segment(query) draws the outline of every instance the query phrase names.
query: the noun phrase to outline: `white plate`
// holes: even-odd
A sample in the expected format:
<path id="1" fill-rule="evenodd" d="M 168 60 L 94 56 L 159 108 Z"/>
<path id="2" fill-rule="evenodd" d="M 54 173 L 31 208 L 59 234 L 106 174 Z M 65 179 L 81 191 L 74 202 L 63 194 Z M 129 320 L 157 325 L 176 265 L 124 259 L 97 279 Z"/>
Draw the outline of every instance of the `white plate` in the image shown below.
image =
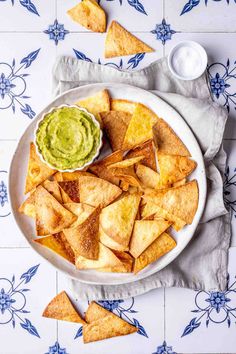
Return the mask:
<path id="1" fill-rule="evenodd" d="M 13 214 L 18 225 L 24 236 L 36 252 L 46 259 L 55 267 L 69 276 L 83 282 L 97 284 L 122 284 L 132 282 L 146 277 L 160 270 L 166 266 L 177 257 L 190 241 L 198 224 L 204 208 L 206 195 L 206 182 L 205 169 L 202 154 L 198 144 L 192 132 L 181 116 L 170 106 L 158 97 L 146 91 L 132 86 L 121 84 L 92 84 L 71 90 L 59 96 L 41 112 L 37 116 L 28 127 L 19 142 L 11 163 L 9 178 L 9 190 L 10 198 Z M 33 242 L 33 235 L 35 235 L 35 226 L 33 220 L 26 216 L 19 213 L 18 208 L 25 198 L 24 193 L 24 188 L 27 168 L 29 149 L 29 144 L 34 138 L 34 132 L 37 122 L 45 112 L 47 112 L 53 107 L 65 104 L 74 104 L 78 99 L 82 99 L 94 94 L 104 88 L 108 89 L 113 98 L 121 98 L 140 102 L 146 105 L 167 122 L 181 139 L 188 148 L 193 158 L 197 163 L 197 168 L 191 176 L 191 180 L 195 178 L 198 182 L 199 190 L 199 202 L 197 211 L 192 224 L 185 227 L 178 233 L 172 231 L 172 234 L 177 242 L 177 246 L 170 252 L 146 268 L 136 275 L 132 274 L 102 273 L 92 270 L 87 270 L 79 271 L 71 264 L 47 249 Z"/>

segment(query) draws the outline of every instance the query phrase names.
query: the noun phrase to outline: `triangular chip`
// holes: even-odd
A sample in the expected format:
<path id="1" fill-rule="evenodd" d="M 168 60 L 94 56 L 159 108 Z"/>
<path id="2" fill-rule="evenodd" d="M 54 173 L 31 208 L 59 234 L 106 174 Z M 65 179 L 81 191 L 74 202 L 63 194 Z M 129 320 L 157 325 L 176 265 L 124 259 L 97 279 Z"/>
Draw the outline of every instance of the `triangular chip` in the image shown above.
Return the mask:
<path id="1" fill-rule="evenodd" d="M 191 181 L 185 184 L 185 185 L 173 188 L 160 190 L 154 192 L 150 191 L 142 196 L 146 201 L 150 201 L 156 204 L 160 207 L 166 210 L 167 212 L 176 216 L 180 219 L 184 221 L 188 224 L 191 224 L 192 222 L 198 207 L 198 185 L 196 180 Z"/>
<path id="2" fill-rule="evenodd" d="M 120 183 L 120 188 L 124 191 L 128 191 L 130 187 L 128 182 L 124 180 L 121 180 Z M 136 188 L 135 192 L 137 192 L 137 187 L 133 187 L 133 186 L 131 187 Z"/>
<path id="3" fill-rule="evenodd" d="M 34 240 L 34 242 L 35 242 L 43 246 L 48 248 L 54 252 L 61 256 L 70 262 L 74 264 L 75 260 L 74 254 L 72 250 L 72 248 L 70 252 L 68 252 L 68 246 L 70 245 L 65 246 L 64 240 L 61 236 L 62 233 L 58 233 L 58 234 L 51 235 Z"/>
<path id="4" fill-rule="evenodd" d="M 128 273 L 132 272 L 134 258 L 126 252 L 116 251 L 113 250 L 113 253 L 119 258 L 122 263 L 122 266 L 110 267 L 106 267 L 98 269 L 96 270 L 102 272 L 107 272 L 124 273 Z"/>
<path id="5" fill-rule="evenodd" d="M 113 250 L 122 251 L 124 251 L 124 246 L 119 244 L 119 243 L 114 240 L 104 232 L 104 231 L 101 226 L 99 229 L 99 238 L 101 243 L 107 247 Z M 127 246 L 126 250 L 130 249 Z"/>
<path id="6" fill-rule="evenodd" d="M 153 125 L 156 123 L 158 118 L 155 113 L 145 106 L 139 103 L 136 107 L 131 119 L 125 135 L 122 147 L 125 150 L 130 149 L 152 138 L 153 134 L 152 129 Z"/>
<path id="7" fill-rule="evenodd" d="M 106 309 L 100 305 L 95 302 L 96 301 L 91 301 L 85 313 L 85 320 L 88 324 L 110 315 L 111 312 Z"/>
<path id="8" fill-rule="evenodd" d="M 172 129 L 163 119 L 158 117 L 156 124 L 153 127 L 153 133 L 154 141 L 157 147 L 159 152 L 172 155 L 190 156 L 190 154 L 188 150 L 181 140 L 175 133 Z"/>
<path id="9" fill-rule="evenodd" d="M 79 179 L 79 177 L 84 176 L 92 176 L 92 174 L 88 172 L 84 171 L 76 171 L 72 172 L 57 172 L 53 177 L 54 180 L 59 182 L 66 181 L 71 181 Z"/>
<path id="10" fill-rule="evenodd" d="M 28 166 L 26 181 L 25 190 L 25 195 L 37 186 L 55 173 L 56 171 L 47 166 L 46 164 L 42 162 L 39 156 L 37 155 L 36 148 L 33 142 L 31 142 L 30 145 L 30 152 Z"/>
<path id="11" fill-rule="evenodd" d="M 165 254 L 170 251 L 176 246 L 176 242 L 171 236 L 166 233 L 164 233 L 158 237 L 137 259 L 135 259 L 134 267 L 134 271 L 135 275 L 137 273 L 150 264 L 158 259 Z"/>
<path id="12" fill-rule="evenodd" d="M 128 113 L 120 111 L 112 111 L 108 112 L 104 112 L 100 114 L 102 121 L 103 126 L 106 133 L 108 137 L 111 147 L 113 151 L 120 150 L 122 147 L 123 142 L 126 132 L 128 126 L 132 116 L 130 113 Z"/>
<path id="13" fill-rule="evenodd" d="M 94 207 L 91 206 L 83 203 L 67 203 L 63 205 L 63 206 L 77 216 L 77 217 L 76 221 L 72 224 L 71 223 L 70 228 L 74 227 L 84 222 L 94 210 Z"/>
<path id="14" fill-rule="evenodd" d="M 100 223 L 105 233 L 115 241 L 121 245 L 123 245 L 123 250 L 126 250 L 129 245 L 129 243 L 134 223 L 138 210 L 141 196 L 138 192 L 137 194 L 128 194 L 124 196 L 124 197 L 103 209 L 100 216 Z"/>
<path id="15" fill-rule="evenodd" d="M 154 170 L 155 171 L 157 170 L 156 163 L 155 148 L 153 143 L 153 139 L 151 139 L 139 145 L 135 148 L 131 150 L 127 153 L 126 158 L 129 158 L 139 156 L 144 156 L 146 157 L 142 160 L 142 164 Z"/>
<path id="16" fill-rule="evenodd" d="M 95 269 L 107 267 L 112 267 L 121 266 L 123 265 L 121 261 L 119 259 L 110 249 L 103 245 L 103 244 L 99 243 L 99 259 L 95 260 L 88 259 L 82 256 L 78 256 L 76 259 L 76 265 L 77 269 Z"/>
<path id="17" fill-rule="evenodd" d="M 156 189 L 158 188 L 160 182 L 160 178 L 159 174 L 150 168 L 141 164 L 138 164 L 136 168 L 136 173 L 141 183 L 146 187 Z"/>
<path id="18" fill-rule="evenodd" d="M 65 228 L 70 226 L 77 218 L 76 216 L 62 206 L 46 189 L 41 186 L 38 186 L 35 192 L 35 197 L 36 219 L 36 227 L 37 235 L 44 236 L 51 234 L 59 233 L 61 231 Z"/>
<path id="19" fill-rule="evenodd" d="M 82 176 L 79 180 L 79 185 L 80 201 L 95 207 L 99 206 L 104 207 L 109 204 L 119 196 L 123 192 L 120 188 L 113 184 L 105 180 L 96 177 L 92 177 Z"/>
<path id="20" fill-rule="evenodd" d="M 68 181 L 58 182 L 59 185 L 69 197 L 72 202 L 79 203 L 80 199 L 79 198 L 79 181 L 77 180 L 71 180 L 73 181 Z M 63 200 L 64 203 L 68 201 Z M 64 197 L 63 199 L 65 199 Z"/>
<path id="21" fill-rule="evenodd" d="M 116 176 L 122 181 L 126 183 L 126 188 L 127 186 L 128 183 L 131 186 L 138 187 L 136 188 L 142 189 L 142 187 L 141 183 L 136 174 L 134 170 L 134 166 L 130 166 L 126 168 L 117 168 L 111 169 L 111 170 L 115 177 Z"/>
<path id="22" fill-rule="evenodd" d="M 109 112 L 110 110 L 110 98 L 109 94 L 107 90 L 102 90 L 94 95 L 84 99 L 77 102 L 76 103 L 77 105 L 86 109 L 95 116 L 97 120 L 101 123 L 101 118 L 99 113 L 104 112 Z"/>
<path id="23" fill-rule="evenodd" d="M 139 156 L 135 157 L 114 163 L 108 166 L 108 169 L 115 168 L 126 168 L 132 166 L 137 163 L 141 161 L 144 157 L 145 156 Z"/>
<path id="24" fill-rule="evenodd" d="M 162 153 L 158 153 L 158 160 L 160 172 L 160 184 L 163 186 L 170 186 L 174 183 L 180 180 L 181 180 L 191 174 L 192 172 L 196 167 L 196 162 L 192 160 L 185 156 L 173 155 L 167 155 Z"/>
<path id="25" fill-rule="evenodd" d="M 135 221 L 134 227 L 131 239 L 130 245 L 130 249 L 129 251 L 134 258 L 138 258 L 143 251 L 153 242 L 154 242 L 156 238 L 162 234 L 171 224 L 170 222 L 163 219 L 159 219 L 161 220 L 141 220 Z"/>
<path id="26" fill-rule="evenodd" d="M 96 208 L 88 217 L 86 220 L 74 227 L 66 229 L 64 229 L 64 234 L 68 242 L 72 248 L 75 254 L 75 257 L 82 256 L 88 259 L 97 260 L 99 256 L 99 222 L 100 208 Z"/>
<path id="27" fill-rule="evenodd" d="M 111 25 L 109 27 L 106 38 L 105 45 L 105 58 L 109 58 L 134 54 L 149 52 L 153 52 L 154 50 L 129 32 L 118 23 L 116 21 L 112 21 Z"/>
<path id="28" fill-rule="evenodd" d="M 137 103 L 132 101 L 121 99 L 111 99 L 111 111 L 120 111 L 128 113 L 131 115 L 133 114 L 136 107 Z"/>
<path id="29" fill-rule="evenodd" d="M 104 10 L 99 5 L 95 0 L 84 0 L 71 9 L 67 11 L 67 13 L 72 19 L 73 20 L 89 30 L 93 31 L 94 32 L 105 32 L 106 30 L 106 14 Z"/>
<path id="30" fill-rule="evenodd" d="M 188 179 L 184 178 L 174 183 L 173 184 L 172 186 L 175 187 L 181 186 L 185 184 L 187 180 Z"/>
<path id="31" fill-rule="evenodd" d="M 56 199 L 57 199 L 58 202 L 62 203 L 62 198 L 59 185 L 58 184 L 56 181 L 51 181 L 47 180 L 43 182 L 42 186 Z"/>
<path id="32" fill-rule="evenodd" d="M 59 320 L 67 321 L 71 322 L 80 323 L 84 325 L 86 323 L 81 317 L 75 309 L 65 291 L 62 291 L 62 292 L 52 299 L 50 303 L 47 306 L 42 315 L 44 317 L 51 318 Z"/>
<path id="33" fill-rule="evenodd" d="M 33 192 L 21 205 L 18 210 L 19 210 L 19 212 L 24 214 L 30 217 L 35 218 L 36 218 L 35 203 L 35 192 Z"/>

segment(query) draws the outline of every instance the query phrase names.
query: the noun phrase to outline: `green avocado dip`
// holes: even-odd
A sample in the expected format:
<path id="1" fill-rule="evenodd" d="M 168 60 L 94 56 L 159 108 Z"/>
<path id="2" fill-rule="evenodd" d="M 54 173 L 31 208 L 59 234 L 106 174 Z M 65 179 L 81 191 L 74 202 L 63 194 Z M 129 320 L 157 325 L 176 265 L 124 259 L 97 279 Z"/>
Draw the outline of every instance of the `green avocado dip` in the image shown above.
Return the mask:
<path id="1" fill-rule="evenodd" d="M 60 107 L 45 115 L 44 119 L 39 124 L 36 134 L 36 143 L 39 151 L 46 162 L 56 169 L 63 170 L 82 168 L 85 164 L 90 162 L 96 154 L 100 144 L 101 134 L 99 124 L 95 123 L 90 115 L 79 108 L 73 107 Z"/>

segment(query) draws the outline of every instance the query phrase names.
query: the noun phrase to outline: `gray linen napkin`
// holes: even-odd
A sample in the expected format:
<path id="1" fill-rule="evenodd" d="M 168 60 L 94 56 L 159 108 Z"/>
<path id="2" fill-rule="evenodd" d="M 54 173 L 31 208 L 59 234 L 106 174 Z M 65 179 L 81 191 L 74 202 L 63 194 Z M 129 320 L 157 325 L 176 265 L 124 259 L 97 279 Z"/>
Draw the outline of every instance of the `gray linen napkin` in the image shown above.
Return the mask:
<path id="1" fill-rule="evenodd" d="M 147 67 L 135 72 L 121 71 L 110 67 L 75 59 L 70 57 L 62 57 L 57 60 L 53 70 L 53 82 L 54 96 L 72 88 L 91 83 L 104 82 L 115 82 L 124 83 L 150 90 L 172 106 L 179 112 L 192 130 L 202 150 L 205 162 L 208 186 L 208 191 L 205 209 L 200 223 L 193 238 L 181 254 L 170 264 L 162 270 L 144 279 L 125 285 L 103 286 L 86 284 L 70 279 L 69 283 L 77 298 L 90 300 L 95 299 L 119 299 L 138 295 L 159 287 L 184 287 L 192 289 L 213 290 L 223 291 L 226 286 L 228 254 L 231 233 L 230 224 L 230 216 L 225 208 L 223 200 L 223 186 L 222 175 L 225 169 L 226 155 L 222 147 L 223 132 L 227 118 L 227 113 L 225 109 L 217 104 L 212 100 L 208 86 L 207 76 L 205 74 L 193 81 L 182 81 L 175 78 L 169 71 L 166 58 L 158 60 Z"/>

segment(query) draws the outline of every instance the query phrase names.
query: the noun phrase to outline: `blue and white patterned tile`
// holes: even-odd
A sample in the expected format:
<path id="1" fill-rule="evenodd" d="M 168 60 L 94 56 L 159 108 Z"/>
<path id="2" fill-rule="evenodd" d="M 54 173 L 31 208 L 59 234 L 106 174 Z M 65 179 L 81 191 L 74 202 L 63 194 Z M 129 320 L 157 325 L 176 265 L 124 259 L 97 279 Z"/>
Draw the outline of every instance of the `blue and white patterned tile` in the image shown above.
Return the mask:
<path id="1" fill-rule="evenodd" d="M 0 55 L 0 116 L 4 121 L 4 128 L 0 132 L 0 139 L 14 139 L 19 138 L 36 114 L 41 109 L 51 100 L 51 70 L 55 59 L 56 51 L 55 46 L 51 44 L 48 35 L 32 33 L 26 34 L 17 33 L 13 34 L 6 33 L 2 33 L 0 37 L 0 46 L 2 49 Z"/>
<path id="2" fill-rule="evenodd" d="M 5 354 L 20 353 L 28 354 L 37 353 L 44 353 L 56 341 L 56 321 L 52 322 L 41 315 L 46 305 L 56 293 L 56 272 L 33 251 L 29 249 L 25 250 L 19 249 L 6 250 L 0 249 L 0 329 L 1 345 L 0 352 Z"/>
<path id="3" fill-rule="evenodd" d="M 155 1 L 157 0 L 100 0 L 100 5 L 103 7 L 107 14 L 107 19 L 108 25 L 113 20 L 117 21 L 126 28 L 130 31 L 136 31 L 140 32 L 145 31 L 149 31 L 150 25 L 153 26 L 162 19 L 163 15 L 163 1 L 161 0 Z M 57 0 L 57 16 L 59 21 L 63 21 L 67 27 L 71 31 L 77 31 L 88 32 L 86 29 L 77 23 L 71 20 L 69 16 L 67 15 L 67 11 L 79 2 L 76 0 Z"/>
<path id="4" fill-rule="evenodd" d="M 167 21 L 171 22 L 179 31 L 188 32 L 217 32 L 221 31 L 226 32 L 232 32 L 236 30 L 236 4 L 235 0 L 180 0 L 176 1 L 170 0 L 165 0 L 165 14 Z"/>
<path id="5" fill-rule="evenodd" d="M 236 34 L 229 34 L 221 33 L 217 34 L 209 33 L 205 34 L 201 33 L 176 33 L 170 41 L 166 42 L 165 49 L 165 53 L 168 54 L 172 47 L 182 40 L 193 40 L 197 41 L 206 48 L 208 56 L 208 72 L 210 79 L 212 95 L 214 100 L 218 103 L 226 107 L 229 112 L 229 119 L 226 126 L 225 134 L 225 138 L 236 138 L 236 53 L 232 45 L 236 40 Z M 235 14 L 236 12 L 236 6 L 235 8 Z"/>
<path id="6" fill-rule="evenodd" d="M 0 0 L 0 12 L 1 16 L 0 23 L 0 31 L 24 31 L 28 32 L 37 31 L 42 31 L 46 24 L 50 22 L 56 15 L 56 0 L 47 1 L 45 7 L 45 0 Z"/>
<path id="7" fill-rule="evenodd" d="M 166 338 L 167 342 L 172 344 L 176 352 L 181 353 L 187 353 L 191 352 L 198 353 L 234 353 L 236 346 L 235 328 L 236 328 L 235 320 L 236 316 L 236 247 L 231 247 L 229 254 L 229 279 L 227 291 L 219 292 L 193 291 L 185 289 L 180 289 L 174 288 L 166 289 L 166 300 L 165 304 L 166 314 Z"/>

